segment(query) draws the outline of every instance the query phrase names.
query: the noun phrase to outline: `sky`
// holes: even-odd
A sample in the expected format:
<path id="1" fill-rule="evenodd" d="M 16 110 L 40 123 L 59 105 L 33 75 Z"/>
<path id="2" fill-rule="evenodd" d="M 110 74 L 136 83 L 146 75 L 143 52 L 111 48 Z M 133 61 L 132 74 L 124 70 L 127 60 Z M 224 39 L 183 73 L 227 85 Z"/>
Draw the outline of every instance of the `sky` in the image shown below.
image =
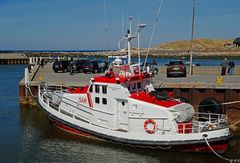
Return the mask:
<path id="1" fill-rule="evenodd" d="M 148 25 L 141 32 L 141 47 L 148 47 L 150 42 L 151 35 L 157 16 L 159 6 L 161 0 L 0 0 L 0 50 L 106 50 L 118 49 L 118 42 L 122 37 L 122 31 L 126 32 L 128 28 L 128 17 L 132 15 L 132 31 L 136 32 L 136 25 L 140 22 Z M 240 36 L 239 28 L 240 28 L 240 0 L 196 0 L 196 8 L 195 23 L 194 38 L 230 39 L 235 38 Z M 153 47 L 161 43 L 179 40 L 189 40 L 191 37 L 191 26 L 192 20 L 193 0 L 163 0 L 153 38 L 150 46 Z M 133 46 L 137 46 L 136 40 L 132 42 Z"/>

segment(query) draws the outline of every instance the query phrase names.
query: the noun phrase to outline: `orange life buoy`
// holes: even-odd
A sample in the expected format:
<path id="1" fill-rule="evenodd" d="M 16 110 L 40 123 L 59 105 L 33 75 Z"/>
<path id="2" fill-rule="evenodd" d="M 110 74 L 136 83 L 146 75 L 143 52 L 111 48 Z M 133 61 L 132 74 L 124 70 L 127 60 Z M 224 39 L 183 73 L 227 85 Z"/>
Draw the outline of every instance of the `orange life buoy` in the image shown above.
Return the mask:
<path id="1" fill-rule="evenodd" d="M 157 126 L 156 122 L 152 119 L 147 119 L 144 123 L 144 128 L 147 133 L 151 134 L 155 133 L 156 128 Z M 148 126 L 150 123 L 153 127 L 152 128 L 148 128 Z"/>

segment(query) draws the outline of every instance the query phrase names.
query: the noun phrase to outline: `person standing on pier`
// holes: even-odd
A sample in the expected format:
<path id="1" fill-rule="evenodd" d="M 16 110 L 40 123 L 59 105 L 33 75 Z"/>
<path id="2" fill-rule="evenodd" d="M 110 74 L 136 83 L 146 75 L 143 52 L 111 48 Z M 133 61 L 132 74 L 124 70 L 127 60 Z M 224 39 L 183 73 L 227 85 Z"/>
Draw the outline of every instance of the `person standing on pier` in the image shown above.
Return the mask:
<path id="1" fill-rule="evenodd" d="M 43 68 L 45 63 L 45 60 L 43 59 L 41 59 L 40 64 L 41 68 Z"/>
<path id="2" fill-rule="evenodd" d="M 221 74 L 223 77 L 226 73 L 226 70 L 228 66 L 228 62 L 226 57 L 223 62 L 221 64 L 222 69 L 221 70 Z"/>
<path id="3" fill-rule="evenodd" d="M 233 60 L 231 60 L 228 64 L 229 67 L 228 70 L 229 75 L 233 75 L 234 74 L 234 70 L 235 64 Z"/>

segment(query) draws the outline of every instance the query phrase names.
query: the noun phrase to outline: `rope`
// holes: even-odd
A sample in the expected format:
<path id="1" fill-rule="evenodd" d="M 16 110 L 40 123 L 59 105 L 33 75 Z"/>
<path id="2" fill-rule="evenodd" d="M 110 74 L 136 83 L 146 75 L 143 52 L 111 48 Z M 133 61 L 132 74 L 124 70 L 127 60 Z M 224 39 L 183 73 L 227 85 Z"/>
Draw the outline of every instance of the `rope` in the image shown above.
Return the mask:
<path id="1" fill-rule="evenodd" d="M 156 27 L 158 22 L 160 11 L 162 7 L 163 0 L 161 0 L 159 6 L 157 14 L 155 21 L 155 22 L 151 36 L 148 48 L 146 57 L 144 63 L 143 69 L 144 71 L 145 67 L 149 53 L 151 44 L 152 44 L 153 37 L 155 32 Z"/>
<path id="2" fill-rule="evenodd" d="M 33 98 L 37 98 L 39 96 L 35 96 L 32 92 L 31 89 L 27 84 L 26 87 L 29 91 L 31 95 Z"/>
<path id="3" fill-rule="evenodd" d="M 205 106 L 209 106 L 222 105 L 228 105 L 238 103 L 240 103 L 240 101 L 231 101 L 233 102 L 228 102 L 216 104 L 200 105 L 196 106 L 193 107 L 195 108 L 204 107 Z"/>
<path id="4" fill-rule="evenodd" d="M 229 159 L 224 157 L 220 155 L 215 151 L 214 150 L 210 145 L 207 139 L 207 135 L 205 134 L 202 136 L 209 148 L 215 155 L 222 159 L 231 163 L 240 163 L 240 159 Z"/>
<path id="5" fill-rule="evenodd" d="M 238 126 L 236 125 L 240 124 L 240 121 L 238 121 L 234 123 L 229 125 L 230 126 Z"/>

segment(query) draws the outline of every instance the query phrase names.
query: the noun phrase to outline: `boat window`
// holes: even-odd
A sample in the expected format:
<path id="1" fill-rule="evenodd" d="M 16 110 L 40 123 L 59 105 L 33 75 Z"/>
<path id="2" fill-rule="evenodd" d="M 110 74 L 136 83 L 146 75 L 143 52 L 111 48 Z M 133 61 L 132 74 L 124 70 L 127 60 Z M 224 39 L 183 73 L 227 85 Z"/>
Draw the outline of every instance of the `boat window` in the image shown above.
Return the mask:
<path id="1" fill-rule="evenodd" d="M 100 92 L 100 88 L 99 85 L 95 85 L 95 93 L 99 93 Z"/>
<path id="2" fill-rule="evenodd" d="M 132 105 L 133 110 L 136 110 L 137 109 L 137 105 Z"/>
<path id="3" fill-rule="evenodd" d="M 135 90 L 136 88 L 136 83 L 133 83 L 132 86 L 132 90 Z"/>
<path id="4" fill-rule="evenodd" d="M 146 84 L 149 85 L 150 83 L 150 79 L 147 78 L 146 80 Z"/>
<path id="5" fill-rule="evenodd" d="M 107 98 L 102 98 L 102 102 L 103 104 L 107 104 Z"/>
<path id="6" fill-rule="evenodd" d="M 93 87 L 94 86 L 90 85 L 89 92 L 93 92 Z"/>
<path id="7" fill-rule="evenodd" d="M 99 97 L 95 97 L 95 103 L 100 103 L 100 101 Z"/>
<path id="8" fill-rule="evenodd" d="M 130 84 L 127 84 L 127 87 L 130 92 Z"/>
<path id="9" fill-rule="evenodd" d="M 141 87 L 141 83 L 139 81 L 137 84 L 137 89 L 140 89 Z"/>
<path id="10" fill-rule="evenodd" d="M 102 86 L 102 92 L 103 94 L 107 94 L 107 86 Z"/>

